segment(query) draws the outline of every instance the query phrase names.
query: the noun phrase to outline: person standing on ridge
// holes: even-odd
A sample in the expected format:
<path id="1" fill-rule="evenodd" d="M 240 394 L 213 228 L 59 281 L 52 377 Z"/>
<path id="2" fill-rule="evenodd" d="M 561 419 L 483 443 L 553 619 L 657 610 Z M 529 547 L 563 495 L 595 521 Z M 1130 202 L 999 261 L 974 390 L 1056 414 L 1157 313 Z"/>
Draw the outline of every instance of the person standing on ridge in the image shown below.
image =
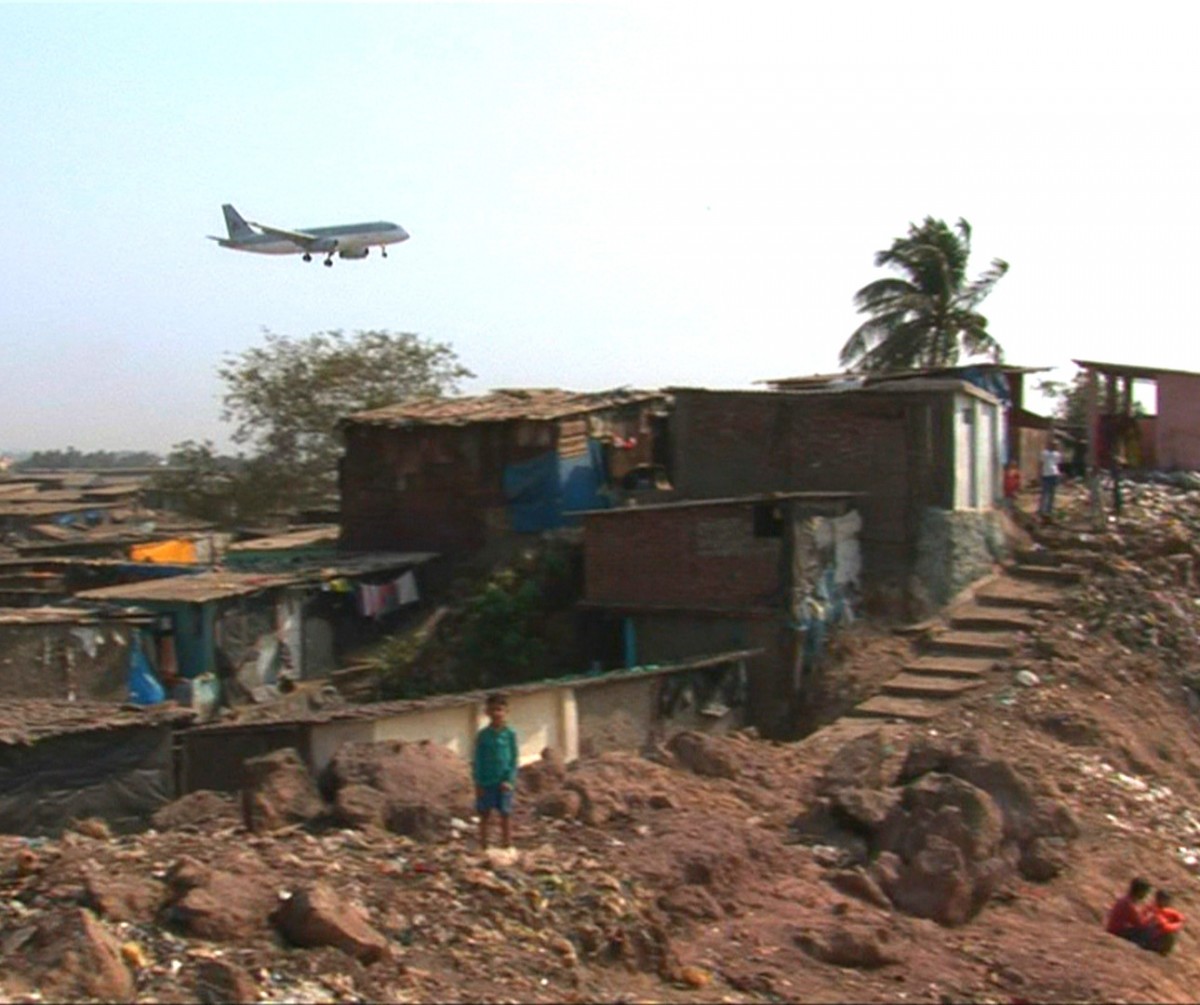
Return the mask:
<path id="1" fill-rule="evenodd" d="M 501 693 L 488 695 L 485 707 L 490 723 L 477 733 L 473 761 L 473 777 L 476 788 L 476 809 L 479 815 L 479 837 L 481 850 L 488 849 L 490 820 L 493 812 L 500 816 L 502 841 L 505 848 L 512 847 L 510 824 L 519 759 L 519 750 L 516 733 L 506 722 L 508 706 L 507 700 Z"/>

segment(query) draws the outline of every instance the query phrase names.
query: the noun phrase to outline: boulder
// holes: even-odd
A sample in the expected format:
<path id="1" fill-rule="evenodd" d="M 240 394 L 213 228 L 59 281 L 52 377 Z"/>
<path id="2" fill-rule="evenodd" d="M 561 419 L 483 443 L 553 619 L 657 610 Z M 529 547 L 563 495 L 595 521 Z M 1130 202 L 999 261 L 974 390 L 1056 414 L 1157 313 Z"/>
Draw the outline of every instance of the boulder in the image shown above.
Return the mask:
<path id="1" fill-rule="evenodd" d="M 86 905 L 102 917 L 113 922 L 147 923 L 153 920 L 164 892 L 161 884 L 154 880 L 140 876 L 124 876 L 107 873 L 91 873 L 84 877 L 84 896 Z"/>
<path id="2" fill-rule="evenodd" d="M 536 805 L 537 811 L 540 815 L 556 819 L 575 819 L 579 817 L 583 806 L 583 799 L 579 791 L 572 789 L 559 789 L 559 790 L 547 792 L 538 799 Z"/>
<path id="3" fill-rule="evenodd" d="M 960 849 L 968 861 L 980 861 L 992 857 L 1001 841 L 1004 831 L 1004 822 L 999 809 L 987 792 L 958 777 L 934 772 L 923 775 L 903 790 L 901 804 L 907 812 L 907 830 L 917 836 L 919 846 L 927 835 L 939 835 Z"/>
<path id="4" fill-rule="evenodd" d="M 971 918 L 975 909 L 974 885 L 961 850 L 939 836 L 931 836 L 914 858 L 903 866 L 887 891 L 893 902 L 900 909 L 917 917 L 928 918 L 947 926 L 961 925 Z"/>
<path id="5" fill-rule="evenodd" d="M 830 797 L 832 814 L 835 820 L 859 834 L 871 838 L 882 828 L 900 799 L 900 793 L 892 789 L 847 788 L 834 791 Z"/>
<path id="6" fill-rule="evenodd" d="M 336 821 L 347 827 L 362 829 L 385 826 L 386 798 L 379 790 L 363 784 L 352 783 L 343 786 L 337 791 L 333 804 L 333 814 Z"/>
<path id="7" fill-rule="evenodd" d="M 474 812 L 474 789 L 466 761 L 445 746 L 428 742 L 387 741 L 379 743 L 345 743 L 335 753 L 322 782 L 327 794 L 338 804 L 342 790 L 350 786 L 364 786 L 379 793 L 379 818 L 388 829 L 413 837 L 430 838 L 442 833 L 453 817 L 466 818 Z M 347 800 L 361 814 L 369 803 L 364 792 L 359 791 Z M 375 815 L 367 813 L 366 819 L 373 821 Z"/>
<path id="8" fill-rule="evenodd" d="M 1046 882 L 1054 878 L 1062 872 L 1068 863 L 1066 842 L 1063 838 L 1049 837 L 1037 837 L 1022 847 L 1018 868 L 1023 877 L 1033 882 Z"/>
<path id="9" fill-rule="evenodd" d="M 195 991 L 197 998 L 205 1005 L 224 1005 L 228 1003 L 250 1003 L 259 1001 L 259 987 L 254 978 L 244 969 L 229 961 L 211 958 L 201 960 L 196 968 Z"/>
<path id="10" fill-rule="evenodd" d="M 840 789 L 854 788 L 861 789 L 878 789 L 884 784 L 883 767 L 887 756 L 881 732 L 875 730 L 853 739 L 845 744 L 833 755 L 819 785 L 819 791 L 823 794 Z"/>
<path id="11" fill-rule="evenodd" d="M 340 897 L 327 884 L 317 883 L 310 887 L 299 890 L 281 904 L 272 916 L 274 924 L 290 942 L 301 947 L 333 946 L 364 963 L 373 963 L 382 957 L 388 948 L 387 939 L 370 924 L 367 914 L 362 908 Z"/>
<path id="12" fill-rule="evenodd" d="M 807 953 L 822 962 L 841 967 L 864 969 L 875 969 L 899 961 L 901 955 L 890 943 L 890 934 L 885 927 L 870 927 L 862 924 L 842 923 L 826 931 L 800 933 L 793 937 L 797 945 Z"/>
<path id="13" fill-rule="evenodd" d="M 43 916 L 30 940 L 22 949 L 20 961 L 34 977 L 38 991 L 49 1001 L 65 1001 L 89 998 L 107 1001 L 132 1001 L 135 993 L 134 978 L 122 957 L 120 943 L 87 908 L 73 908 L 53 912 Z"/>
<path id="14" fill-rule="evenodd" d="M 698 775 L 710 777 L 733 779 L 738 776 L 739 768 L 733 755 L 720 741 L 706 734 L 693 731 L 684 731 L 674 735 L 667 743 L 668 748 L 682 767 Z"/>
<path id="15" fill-rule="evenodd" d="M 153 827 L 161 831 L 169 831 L 187 827 L 199 827 L 236 824 L 239 820 L 238 806 L 233 797 L 227 794 L 208 790 L 198 790 L 164 805 L 153 814 L 151 821 Z"/>
<path id="16" fill-rule="evenodd" d="M 566 770 L 560 754 L 551 748 L 544 748 L 539 761 L 521 768 L 520 773 L 520 784 L 521 790 L 535 796 L 556 790 L 561 787 L 566 777 Z"/>
<path id="17" fill-rule="evenodd" d="M 221 863 L 221 868 L 214 868 L 188 857 L 181 858 L 168 869 L 167 918 L 192 936 L 216 941 L 241 942 L 254 939 L 263 933 L 278 902 L 278 879 L 257 856 L 247 855 Z"/>
<path id="18" fill-rule="evenodd" d="M 298 823 L 305 823 L 319 816 L 326 810 L 314 780 L 297 752 L 289 747 L 259 757 L 247 759 L 243 764 L 244 782 L 242 793 L 242 807 L 245 826 L 252 832 L 267 832 Z"/>
<path id="19" fill-rule="evenodd" d="M 834 872 L 827 877 L 827 881 L 837 890 L 871 905 L 887 910 L 892 909 L 892 903 L 876 880 L 860 867 Z"/>

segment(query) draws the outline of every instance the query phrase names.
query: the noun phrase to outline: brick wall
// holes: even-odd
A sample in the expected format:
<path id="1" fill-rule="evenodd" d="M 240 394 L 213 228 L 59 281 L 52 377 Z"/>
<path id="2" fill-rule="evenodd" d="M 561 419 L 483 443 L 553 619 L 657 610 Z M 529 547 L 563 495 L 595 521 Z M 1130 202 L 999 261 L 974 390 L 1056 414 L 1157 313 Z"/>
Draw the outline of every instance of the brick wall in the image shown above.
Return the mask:
<path id="1" fill-rule="evenodd" d="M 632 605 L 741 608 L 782 605 L 782 537 L 763 537 L 755 535 L 754 506 L 742 503 L 722 505 L 637 510 L 633 508 L 609 515 L 585 517 L 584 542 L 587 600 L 594 602 Z"/>
<path id="2" fill-rule="evenodd" d="M 902 578 L 912 563 L 920 512 L 928 505 L 949 505 L 939 500 L 952 482 L 952 471 L 944 471 L 944 402 L 932 394 L 791 394 L 775 392 L 719 392 L 684 390 L 676 392 L 672 429 L 674 478 L 680 495 L 689 498 L 714 498 L 777 491 L 849 491 L 866 493 L 857 505 L 865 521 L 861 536 L 867 577 Z"/>

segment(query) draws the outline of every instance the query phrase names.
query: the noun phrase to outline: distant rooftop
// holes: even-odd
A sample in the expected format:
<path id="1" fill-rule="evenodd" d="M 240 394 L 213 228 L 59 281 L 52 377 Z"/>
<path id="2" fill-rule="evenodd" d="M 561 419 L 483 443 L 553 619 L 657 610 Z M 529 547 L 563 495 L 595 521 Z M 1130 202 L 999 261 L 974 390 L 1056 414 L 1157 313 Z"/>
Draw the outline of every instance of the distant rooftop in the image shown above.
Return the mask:
<path id="1" fill-rule="evenodd" d="M 984 361 L 949 367 L 919 368 L 878 373 L 841 372 L 759 380 L 754 383 L 767 385 L 773 388 L 794 390 L 844 386 L 849 387 L 863 387 L 898 381 L 922 378 L 941 378 L 954 377 L 973 370 L 999 373 L 1007 375 L 1016 374 L 1022 375 L 1050 371 L 1051 367 L 1024 367 Z"/>
<path id="2" fill-rule="evenodd" d="M 381 408 L 355 413 L 342 421 L 349 423 L 404 426 L 409 425 L 461 425 L 525 420 L 550 421 L 566 417 L 664 398 L 663 392 L 623 388 L 600 392 L 576 392 L 557 389 L 498 389 L 485 395 L 462 397 L 421 398 Z"/>

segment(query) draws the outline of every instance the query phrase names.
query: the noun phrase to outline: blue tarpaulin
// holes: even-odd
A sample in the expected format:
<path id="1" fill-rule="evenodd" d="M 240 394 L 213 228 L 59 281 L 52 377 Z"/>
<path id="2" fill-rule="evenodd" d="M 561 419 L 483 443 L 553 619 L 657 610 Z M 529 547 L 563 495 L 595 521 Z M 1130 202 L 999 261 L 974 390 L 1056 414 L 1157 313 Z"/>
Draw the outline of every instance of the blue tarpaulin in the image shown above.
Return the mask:
<path id="1" fill-rule="evenodd" d="M 565 458 L 552 451 L 530 460 L 506 465 L 503 474 L 503 489 L 507 499 L 511 528 L 519 532 L 538 532 L 577 522 L 577 517 L 563 515 L 572 511 L 603 508 L 610 504 L 600 491 L 605 483 L 602 446 L 598 441 L 589 440 L 587 453 L 581 457 Z"/>
<path id="2" fill-rule="evenodd" d="M 536 532 L 557 527 L 561 524 L 561 512 L 558 473 L 559 458 L 555 451 L 530 460 L 506 465 L 503 474 L 503 489 L 507 499 L 511 528 L 519 532 Z"/>
<path id="3" fill-rule="evenodd" d="M 128 672 L 128 689 L 130 702 L 139 705 L 154 705 L 166 700 L 165 691 L 155 676 L 139 640 L 131 647 Z"/>

